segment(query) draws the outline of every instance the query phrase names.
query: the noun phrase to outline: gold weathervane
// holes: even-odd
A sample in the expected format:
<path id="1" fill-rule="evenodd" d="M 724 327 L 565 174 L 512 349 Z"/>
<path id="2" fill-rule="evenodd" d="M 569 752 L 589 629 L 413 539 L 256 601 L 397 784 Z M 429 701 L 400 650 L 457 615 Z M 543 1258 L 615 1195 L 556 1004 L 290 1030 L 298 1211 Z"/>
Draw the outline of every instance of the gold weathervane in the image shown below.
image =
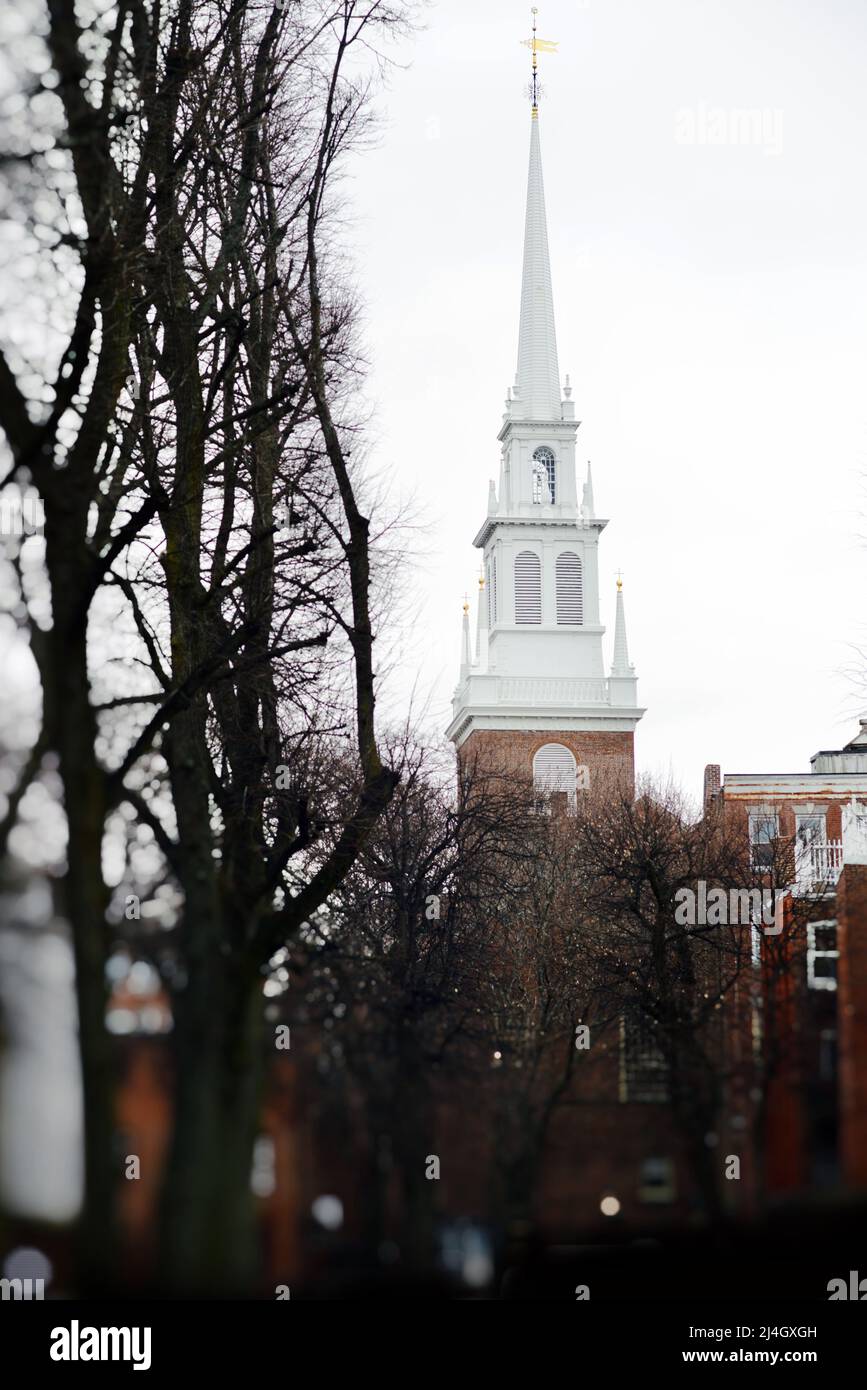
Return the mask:
<path id="1" fill-rule="evenodd" d="M 532 53 L 532 114 L 535 119 L 538 115 L 538 97 L 539 93 L 537 69 L 537 56 L 538 52 L 551 53 L 557 53 L 559 42 L 545 40 L 537 37 L 536 20 L 537 8 L 533 7 L 531 11 L 533 17 L 531 38 L 520 41 L 522 45 L 531 49 Z"/>

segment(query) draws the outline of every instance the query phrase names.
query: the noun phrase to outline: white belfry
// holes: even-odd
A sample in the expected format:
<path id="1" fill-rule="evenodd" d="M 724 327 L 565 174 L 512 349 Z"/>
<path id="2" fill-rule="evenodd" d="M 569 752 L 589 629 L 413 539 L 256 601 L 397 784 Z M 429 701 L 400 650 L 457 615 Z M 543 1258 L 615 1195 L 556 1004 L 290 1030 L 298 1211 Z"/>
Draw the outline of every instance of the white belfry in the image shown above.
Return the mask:
<path id="1" fill-rule="evenodd" d="M 558 365 L 537 108 L 532 110 L 517 371 L 514 388 L 508 392 L 499 439 L 501 447 L 499 485 L 490 482 L 487 515 L 473 542 L 483 552 L 475 655 L 468 651 L 469 625 L 465 620 L 461 668 L 448 735 L 459 748 L 474 731 L 633 731 L 644 711 L 637 704 L 637 679 L 628 657 L 621 585 L 618 580 L 614 659 L 608 678 L 604 668 L 598 580 L 598 540 L 607 522 L 595 515 L 589 464 L 580 502 L 576 483 L 575 444 L 578 426 L 569 378 L 561 394 Z"/>

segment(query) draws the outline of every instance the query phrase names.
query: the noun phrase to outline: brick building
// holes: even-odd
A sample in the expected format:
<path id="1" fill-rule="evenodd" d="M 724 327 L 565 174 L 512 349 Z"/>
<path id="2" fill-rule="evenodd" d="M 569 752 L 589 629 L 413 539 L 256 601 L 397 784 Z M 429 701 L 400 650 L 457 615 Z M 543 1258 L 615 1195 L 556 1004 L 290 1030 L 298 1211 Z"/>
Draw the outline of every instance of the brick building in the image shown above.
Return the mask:
<path id="1" fill-rule="evenodd" d="M 733 1205 L 748 1211 L 768 1199 L 801 1197 L 820 1192 L 854 1192 L 867 1186 L 867 1124 L 865 1120 L 867 1031 L 867 723 L 863 720 L 858 734 L 843 748 L 815 753 L 808 773 L 724 775 L 714 764 L 705 771 L 705 812 L 721 816 L 726 829 L 748 845 L 750 869 L 780 893 L 783 907 L 778 934 L 753 923 L 748 965 L 728 1001 L 727 1064 L 730 1072 L 725 1123 L 732 1143 L 744 1150 L 746 1183 L 731 1190 Z"/>

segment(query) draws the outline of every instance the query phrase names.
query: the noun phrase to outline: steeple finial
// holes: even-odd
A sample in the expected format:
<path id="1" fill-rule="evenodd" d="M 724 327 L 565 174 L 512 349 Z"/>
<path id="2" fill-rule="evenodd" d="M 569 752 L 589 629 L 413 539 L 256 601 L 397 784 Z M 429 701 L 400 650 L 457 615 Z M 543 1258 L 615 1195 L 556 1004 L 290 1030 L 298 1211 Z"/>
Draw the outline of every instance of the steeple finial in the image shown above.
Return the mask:
<path id="1" fill-rule="evenodd" d="M 622 571 L 617 570 L 617 591 L 613 659 L 611 669 L 611 677 L 629 677 L 635 674 L 629 662 L 622 588 Z"/>
<path id="2" fill-rule="evenodd" d="M 534 6 L 531 10 L 532 17 L 532 38 L 520 41 L 524 45 L 532 50 L 532 62 L 530 92 L 532 107 L 532 119 L 538 119 L 538 99 L 540 92 L 538 80 L 537 59 L 537 53 L 541 52 L 550 53 L 557 53 L 559 41 L 550 41 L 538 38 L 536 20 L 538 9 Z"/>

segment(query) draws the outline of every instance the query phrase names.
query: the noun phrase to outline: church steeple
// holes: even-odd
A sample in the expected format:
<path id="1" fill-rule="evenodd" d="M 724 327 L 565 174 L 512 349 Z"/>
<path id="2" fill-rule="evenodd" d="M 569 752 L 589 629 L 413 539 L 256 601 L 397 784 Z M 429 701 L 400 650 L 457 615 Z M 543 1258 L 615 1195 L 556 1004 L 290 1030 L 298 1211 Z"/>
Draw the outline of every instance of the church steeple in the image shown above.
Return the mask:
<path id="1" fill-rule="evenodd" d="M 518 355 L 512 418 L 539 421 L 559 420 L 561 416 L 561 397 L 540 145 L 538 114 L 535 106 L 532 113 L 524 240 Z"/>
<path id="2" fill-rule="evenodd" d="M 533 777 L 586 764 L 595 778 L 607 769 L 632 777 L 632 733 L 643 712 L 637 705 L 636 677 L 628 661 L 622 600 L 619 594 L 614 659 L 610 676 L 605 676 L 598 576 L 598 542 L 607 522 L 595 514 L 590 468 L 579 503 L 575 462 L 577 422 L 571 384 L 560 387 L 539 135 L 536 51 L 555 51 L 555 46 L 536 38 L 534 20 L 532 106 L 516 385 L 508 395 L 498 438 L 500 446 L 499 487 L 489 486 L 487 515 L 473 542 L 483 552 L 475 660 L 465 614 L 460 675 L 448 735 L 468 757 L 475 751 L 514 764 L 516 773 Z"/>
<path id="3" fill-rule="evenodd" d="M 511 414 L 514 419 L 549 421 L 561 419 L 561 398 L 539 133 L 538 111 L 539 91 L 537 57 L 538 52 L 556 53 L 557 43 L 537 37 L 536 7 L 533 7 L 532 38 L 522 41 L 532 52 L 531 86 L 531 127 L 525 222 L 518 356 Z"/>

